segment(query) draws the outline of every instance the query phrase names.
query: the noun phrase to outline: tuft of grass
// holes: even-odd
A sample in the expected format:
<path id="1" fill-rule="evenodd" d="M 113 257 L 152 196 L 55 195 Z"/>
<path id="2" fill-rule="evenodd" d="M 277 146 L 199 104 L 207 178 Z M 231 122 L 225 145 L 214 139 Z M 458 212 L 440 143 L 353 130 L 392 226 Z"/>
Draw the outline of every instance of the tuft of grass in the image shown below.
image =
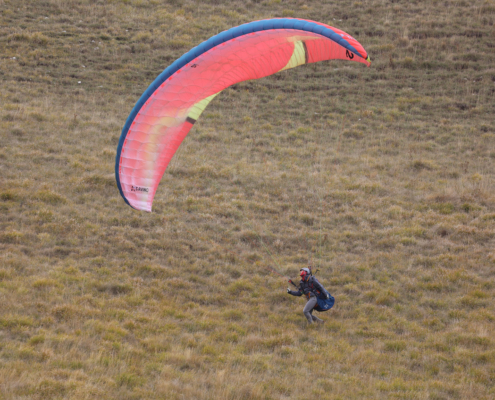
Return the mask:
<path id="1" fill-rule="evenodd" d="M 67 201 L 64 197 L 57 193 L 50 190 L 40 190 L 35 194 L 35 198 L 47 204 L 56 205 L 62 204 L 66 202 Z"/>

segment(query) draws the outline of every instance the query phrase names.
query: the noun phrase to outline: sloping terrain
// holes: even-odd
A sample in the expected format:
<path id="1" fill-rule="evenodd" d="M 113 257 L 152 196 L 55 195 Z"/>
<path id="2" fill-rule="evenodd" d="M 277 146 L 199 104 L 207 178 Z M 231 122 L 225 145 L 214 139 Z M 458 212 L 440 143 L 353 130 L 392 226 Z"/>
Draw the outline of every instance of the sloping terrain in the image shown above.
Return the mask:
<path id="1" fill-rule="evenodd" d="M 495 395 L 495 281 L 495 126 L 495 1 L 279 1 L 36 0 L 0 0 L 0 395 L 7 399 L 420 399 L 492 399 Z M 115 185 L 114 162 L 120 131 L 138 98 L 158 74 L 182 54 L 215 34 L 242 23 L 273 17 L 307 18 L 341 28 L 359 40 L 372 57 L 371 67 L 336 61 L 303 66 L 256 81 L 243 82 L 222 92 L 207 108 L 175 155 L 156 194 L 153 213 L 136 212 L 124 203 Z M 270 266 L 293 278 L 310 260 L 319 267 L 318 278 L 336 298 L 335 308 L 322 315 L 325 325 L 307 327 L 302 311 L 305 300 L 286 295 L 286 281 L 265 267 Z"/>

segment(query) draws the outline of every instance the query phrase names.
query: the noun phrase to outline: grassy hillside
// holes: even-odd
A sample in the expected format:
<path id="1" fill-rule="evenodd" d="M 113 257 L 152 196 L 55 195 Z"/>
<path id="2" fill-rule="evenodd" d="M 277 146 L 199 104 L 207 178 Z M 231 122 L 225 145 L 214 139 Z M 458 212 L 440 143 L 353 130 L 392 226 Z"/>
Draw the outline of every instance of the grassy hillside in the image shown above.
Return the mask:
<path id="1" fill-rule="evenodd" d="M 495 43 L 495 0 L 405 1 L 337 1 L 41 0 L 0 0 L 0 399 L 486 399 L 495 398 L 495 250 Z M 300 67 L 261 80 L 241 83 L 224 91 L 208 107 L 175 156 L 160 185 L 151 214 L 134 211 L 121 199 L 113 176 L 116 147 L 123 124 L 141 94 L 162 70 L 192 47 L 234 25 L 270 17 L 296 17 L 317 20 L 345 30 L 360 41 L 373 59 L 371 68 L 347 62 L 326 62 Z M 302 311 L 304 300 L 285 294 L 286 281 L 266 269 L 267 264 L 294 278 L 310 257 L 320 268 L 319 279 L 336 298 L 336 307 L 322 315 L 325 325 L 307 327 Z"/>

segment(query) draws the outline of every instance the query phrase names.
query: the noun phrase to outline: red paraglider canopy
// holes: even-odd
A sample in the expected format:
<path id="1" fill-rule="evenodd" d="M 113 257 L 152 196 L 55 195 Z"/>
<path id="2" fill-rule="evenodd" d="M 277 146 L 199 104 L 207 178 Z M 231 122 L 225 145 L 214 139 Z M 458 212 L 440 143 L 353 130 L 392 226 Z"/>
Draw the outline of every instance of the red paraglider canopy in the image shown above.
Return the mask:
<path id="1" fill-rule="evenodd" d="M 135 106 L 123 129 L 117 152 L 116 163 L 116 176 L 118 187 L 125 201 L 135 209 L 150 211 L 157 187 L 170 161 L 183 140 L 210 101 L 221 91 L 238 82 L 260 78 L 301 65 L 326 60 L 338 59 L 355 61 L 370 65 L 369 57 L 359 42 L 341 30 L 317 22 L 295 19 L 272 19 L 249 23 L 229 30 L 213 37 L 187 53 L 166 69 L 150 86 Z"/>

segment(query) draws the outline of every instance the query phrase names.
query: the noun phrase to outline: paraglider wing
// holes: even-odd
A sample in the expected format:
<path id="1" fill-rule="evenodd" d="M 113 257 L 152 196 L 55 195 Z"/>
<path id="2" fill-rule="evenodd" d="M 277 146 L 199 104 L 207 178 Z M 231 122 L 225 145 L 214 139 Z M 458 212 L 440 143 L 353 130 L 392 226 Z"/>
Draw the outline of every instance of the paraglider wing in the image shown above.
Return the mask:
<path id="1" fill-rule="evenodd" d="M 304 64 L 333 59 L 346 59 L 370 65 L 369 57 L 363 47 L 353 38 L 341 30 L 317 22 L 295 19 L 269 19 L 241 25 L 216 35 L 189 51 L 164 70 L 143 94 L 133 109 L 124 126 L 117 149 L 115 173 L 118 187 L 123 198 L 133 208 L 150 212 L 157 187 L 170 161 L 183 140 L 210 101 L 221 91 L 238 82 L 260 78 Z"/>

